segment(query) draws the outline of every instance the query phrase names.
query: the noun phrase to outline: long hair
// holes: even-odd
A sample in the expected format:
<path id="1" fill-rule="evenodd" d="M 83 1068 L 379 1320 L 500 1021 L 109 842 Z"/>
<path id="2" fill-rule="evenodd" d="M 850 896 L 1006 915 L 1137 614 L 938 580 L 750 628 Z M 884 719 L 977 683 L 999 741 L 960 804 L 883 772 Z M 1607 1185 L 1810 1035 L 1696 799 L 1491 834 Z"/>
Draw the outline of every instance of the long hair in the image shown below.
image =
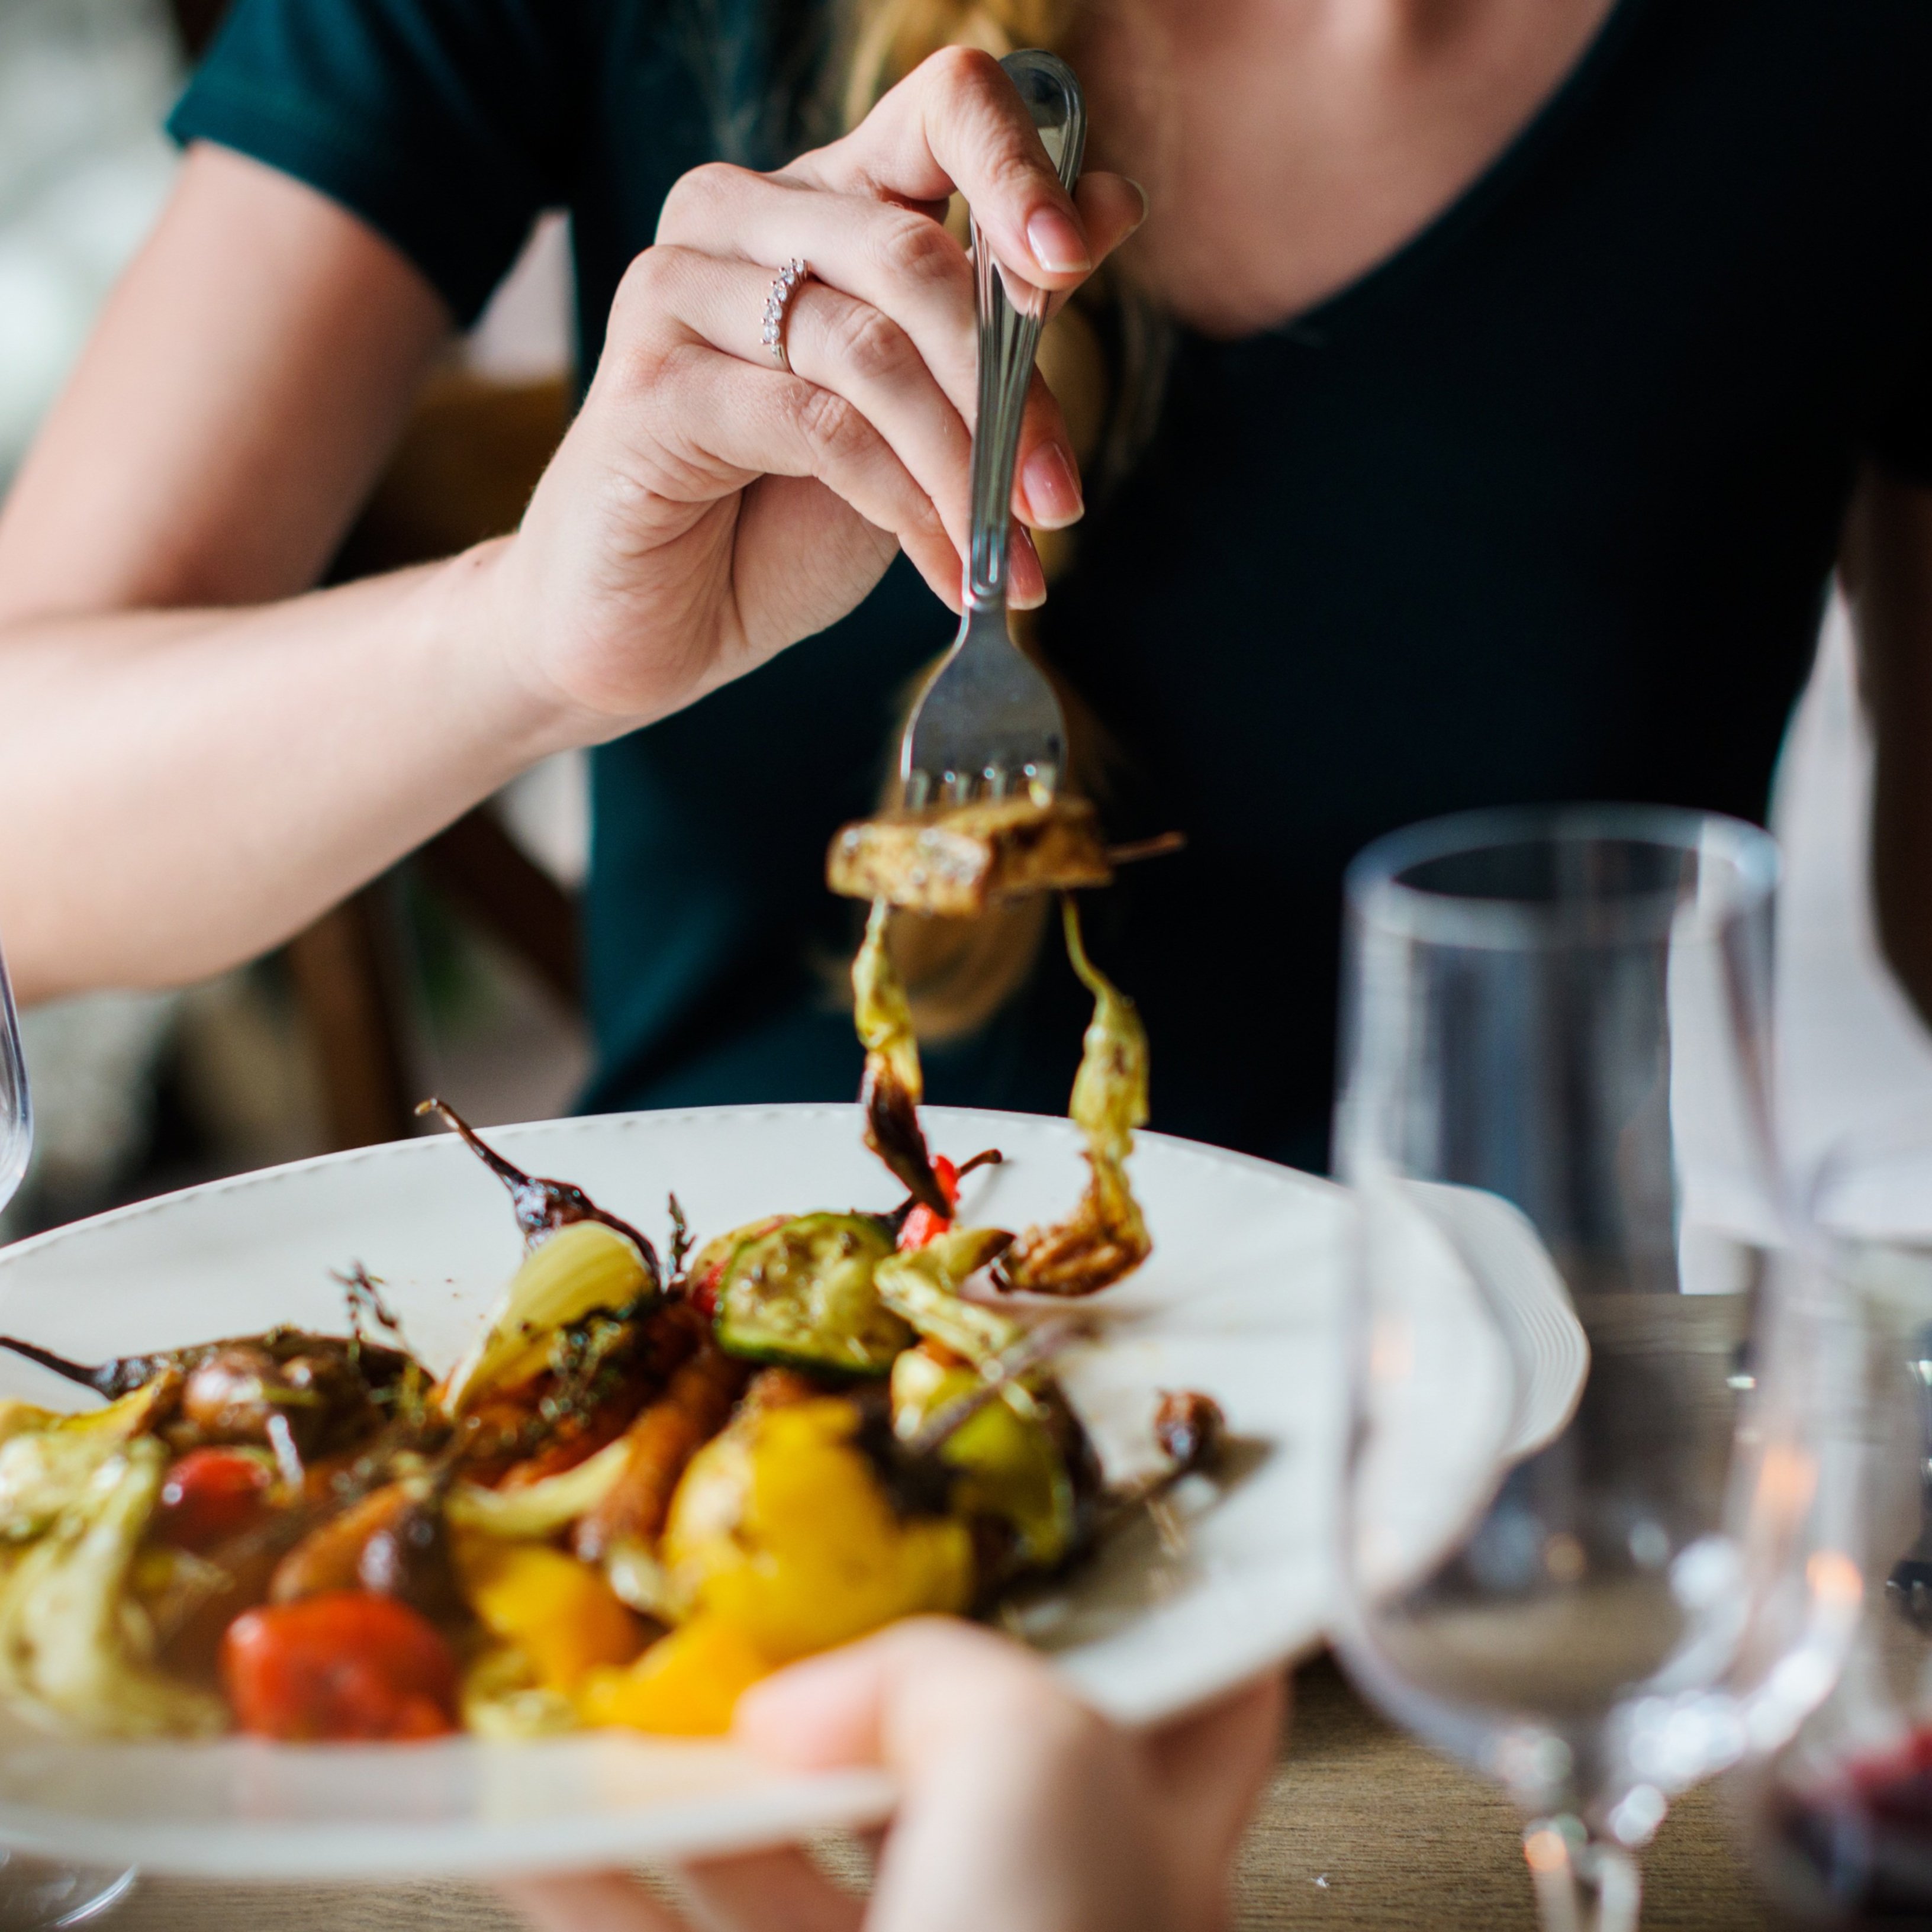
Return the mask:
<path id="1" fill-rule="evenodd" d="M 1126 467 L 1150 428 L 1166 359 L 1164 331 L 1153 312 L 1102 272 L 1056 315 L 1042 338 L 1039 366 L 1060 406 L 1089 489 Z M 1080 0 L 844 0 L 832 82 L 841 122 L 848 128 L 861 122 L 881 96 L 932 54 L 950 45 L 972 46 L 1000 56 L 1024 46 L 1058 49 L 1072 28 Z M 1027 981 L 1047 929 L 1049 901 L 1036 896 L 992 909 L 976 920 L 896 914 L 887 938 L 921 1036 L 934 1041 L 962 1037 L 980 1028 Z M 1052 680 L 1067 718 L 1070 788 L 1104 802 L 1112 750 L 1088 706 L 1040 653 L 1032 613 L 1013 614 L 1014 636 Z M 1034 533 L 1049 583 L 1072 562 L 1076 532 Z M 886 804 L 897 802 L 896 770 L 887 777 Z"/>

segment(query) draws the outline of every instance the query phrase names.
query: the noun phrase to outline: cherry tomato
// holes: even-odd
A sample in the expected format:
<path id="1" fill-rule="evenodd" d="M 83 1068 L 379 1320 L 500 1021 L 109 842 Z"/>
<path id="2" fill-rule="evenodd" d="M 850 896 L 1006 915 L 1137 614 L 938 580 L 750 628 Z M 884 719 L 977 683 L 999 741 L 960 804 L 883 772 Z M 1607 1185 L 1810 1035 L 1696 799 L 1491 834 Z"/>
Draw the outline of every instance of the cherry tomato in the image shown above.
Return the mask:
<path id="1" fill-rule="evenodd" d="M 154 1518 L 154 1532 L 164 1541 L 190 1552 L 204 1552 L 253 1526 L 266 1511 L 272 1474 L 260 1459 L 229 1448 L 203 1448 L 190 1451 L 172 1465 L 162 1485 Z"/>
<path id="2" fill-rule="evenodd" d="M 230 1625 L 222 1642 L 220 1662 L 223 1685 L 243 1730 L 283 1741 L 404 1740 L 440 1736 L 454 1730 L 458 1670 L 452 1647 L 428 1620 L 392 1598 L 364 1592 L 344 1590 L 247 1611 Z"/>
<path id="3" fill-rule="evenodd" d="M 896 1244 L 898 1251 L 908 1252 L 921 1248 L 951 1228 L 951 1216 L 943 1217 L 923 1204 L 914 1205 L 902 1225 Z M 948 1202 L 956 1205 L 958 1195 L 958 1177 L 956 1166 L 944 1155 L 934 1156 L 932 1162 L 935 1178 Z"/>

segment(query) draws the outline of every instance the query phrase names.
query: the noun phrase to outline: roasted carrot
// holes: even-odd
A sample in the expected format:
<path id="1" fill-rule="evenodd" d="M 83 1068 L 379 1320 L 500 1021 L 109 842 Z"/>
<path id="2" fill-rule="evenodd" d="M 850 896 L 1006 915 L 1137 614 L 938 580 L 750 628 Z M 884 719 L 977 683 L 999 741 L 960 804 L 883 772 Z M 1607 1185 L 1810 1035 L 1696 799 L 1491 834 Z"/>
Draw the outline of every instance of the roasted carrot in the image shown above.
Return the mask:
<path id="1" fill-rule="evenodd" d="M 723 1426 L 746 1379 L 746 1367 L 708 1342 L 673 1376 L 662 1397 L 644 1409 L 626 1434 L 629 1448 L 623 1471 L 602 1502 L 578 1522 L 572 1545 L 580 1558 L 595 1563 L 620 1539 L 651 1544 L 662 1528 L 676 1484 L 694 1454 Z"/>

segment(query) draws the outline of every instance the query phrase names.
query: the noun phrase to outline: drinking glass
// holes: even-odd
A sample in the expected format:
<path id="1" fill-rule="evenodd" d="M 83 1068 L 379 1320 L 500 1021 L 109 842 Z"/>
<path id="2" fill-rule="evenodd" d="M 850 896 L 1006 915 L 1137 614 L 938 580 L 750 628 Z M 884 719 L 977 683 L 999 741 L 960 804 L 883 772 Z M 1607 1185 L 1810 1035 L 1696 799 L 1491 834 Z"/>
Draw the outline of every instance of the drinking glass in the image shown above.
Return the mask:
<path id="1" fill-rule="evenodd" d="M 1849 1135 L 1828 1148 L 1804 1190 L 1809 1222 L 1821 1250 L 1852 1298 L 1863 1328 L 1860 1389 L 1867 1614 L 1838 1688 L 1775 1760 L 1746 1780 L 1744 1789 L 1760 1866 L 1783 1904 L 1806 1922 L 1832 1925 L 1932 1925 L 1932 1115 L 1920 1114 Z"/>
<path id="2" fill-rule="evenodd" d="M 1397 1721 L 1498 1780 L 1526 1814 L 1525 1852 L 1550 1932 L 1624 1932 L 1639 1913 L 1637 1851 L 1656 1831 L 1672 1795 L 1750 1753 L 1774 1748 L 1828 1690 L 1858 1614 L 1854 1495 L 1820 1424 L 1844 1376 L 1849 1328 L 1827 1280 L 1786 1245 L 1768 1098 L 1771 914 L 1779 860 L 1766 834 L 1734 820 L 1646 808 L 1568 807 L 1465 815 L 1399 832 L 1361 854 L 1349 873 L 1336 1158 L 1360 1203 L 1354 1418 L 1342 1514 L 1340 1654 L 1358 1685 Z"/>
<path id="3" fill-rule="evenodd" d="M 132 1870 L 116 1871 L 67 1867 L 22 1855 L 0 1846 L 0 1932 L 58 1932 L 58 1928 L 80 1926 L 111 1910 L 130 1891 L 137 1874 Z M 31 1098 L 16 1009 L 4 958 L 0 958 L 0 1210 L 10 1202 L 25 1174 L 32 1146 L 32 1119 Z"/>

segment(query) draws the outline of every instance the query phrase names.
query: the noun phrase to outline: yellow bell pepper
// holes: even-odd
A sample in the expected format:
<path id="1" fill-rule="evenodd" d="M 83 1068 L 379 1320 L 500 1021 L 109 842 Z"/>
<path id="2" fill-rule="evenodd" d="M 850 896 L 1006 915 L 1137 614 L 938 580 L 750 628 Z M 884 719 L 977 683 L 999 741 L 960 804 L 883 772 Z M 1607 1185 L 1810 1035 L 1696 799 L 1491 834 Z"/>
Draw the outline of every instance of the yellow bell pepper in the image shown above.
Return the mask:
<path id="1" fill-rule="evenodd" d="M 657 1642 L 628 1669 L 598 1669 L 589 1673 L 578 1693 L 578 1708 L 585 1723 L 594 1726 L 623 1726 L 658 1734 L 690 1736 L 721 1735 L 730 1730 L 735 1706 L 742 1692 L 775 1667 L 742 1633 L 718 1618 L 700 1616 Z"/>
<path id="2" fill-rule="evenodd" d="M 628 1663 L 643 1648 L 645 1630 L 638 1618 L 619 1600 L 600 1572 L 544 1544 L 505 1543 L 472 1533 L 461 1537 L 457 1545 L 458 1568 L 464 1592 L 480 1622 L 495 1636 L 518 1647 L 529 1660 L 540 1684 L 568 1696 L 592 1668 Z"/>
<path id="3" fill-rule="evenodd" d="M 744 1417 L 698 1454 L 678 1488 L 660 1547 L 675 1593 L 696 1615 L 723 1621 L 776 1664 L 840 1644 L 904 1616 L 964 1610 L 974 1592 L 974 1557 L 969 1529 L 952 1516 L 901 1516 L 885 1492 L 873 1463 L 853 1439 L 860 1418 L 851 1402 L 826 1397 Z"/>

